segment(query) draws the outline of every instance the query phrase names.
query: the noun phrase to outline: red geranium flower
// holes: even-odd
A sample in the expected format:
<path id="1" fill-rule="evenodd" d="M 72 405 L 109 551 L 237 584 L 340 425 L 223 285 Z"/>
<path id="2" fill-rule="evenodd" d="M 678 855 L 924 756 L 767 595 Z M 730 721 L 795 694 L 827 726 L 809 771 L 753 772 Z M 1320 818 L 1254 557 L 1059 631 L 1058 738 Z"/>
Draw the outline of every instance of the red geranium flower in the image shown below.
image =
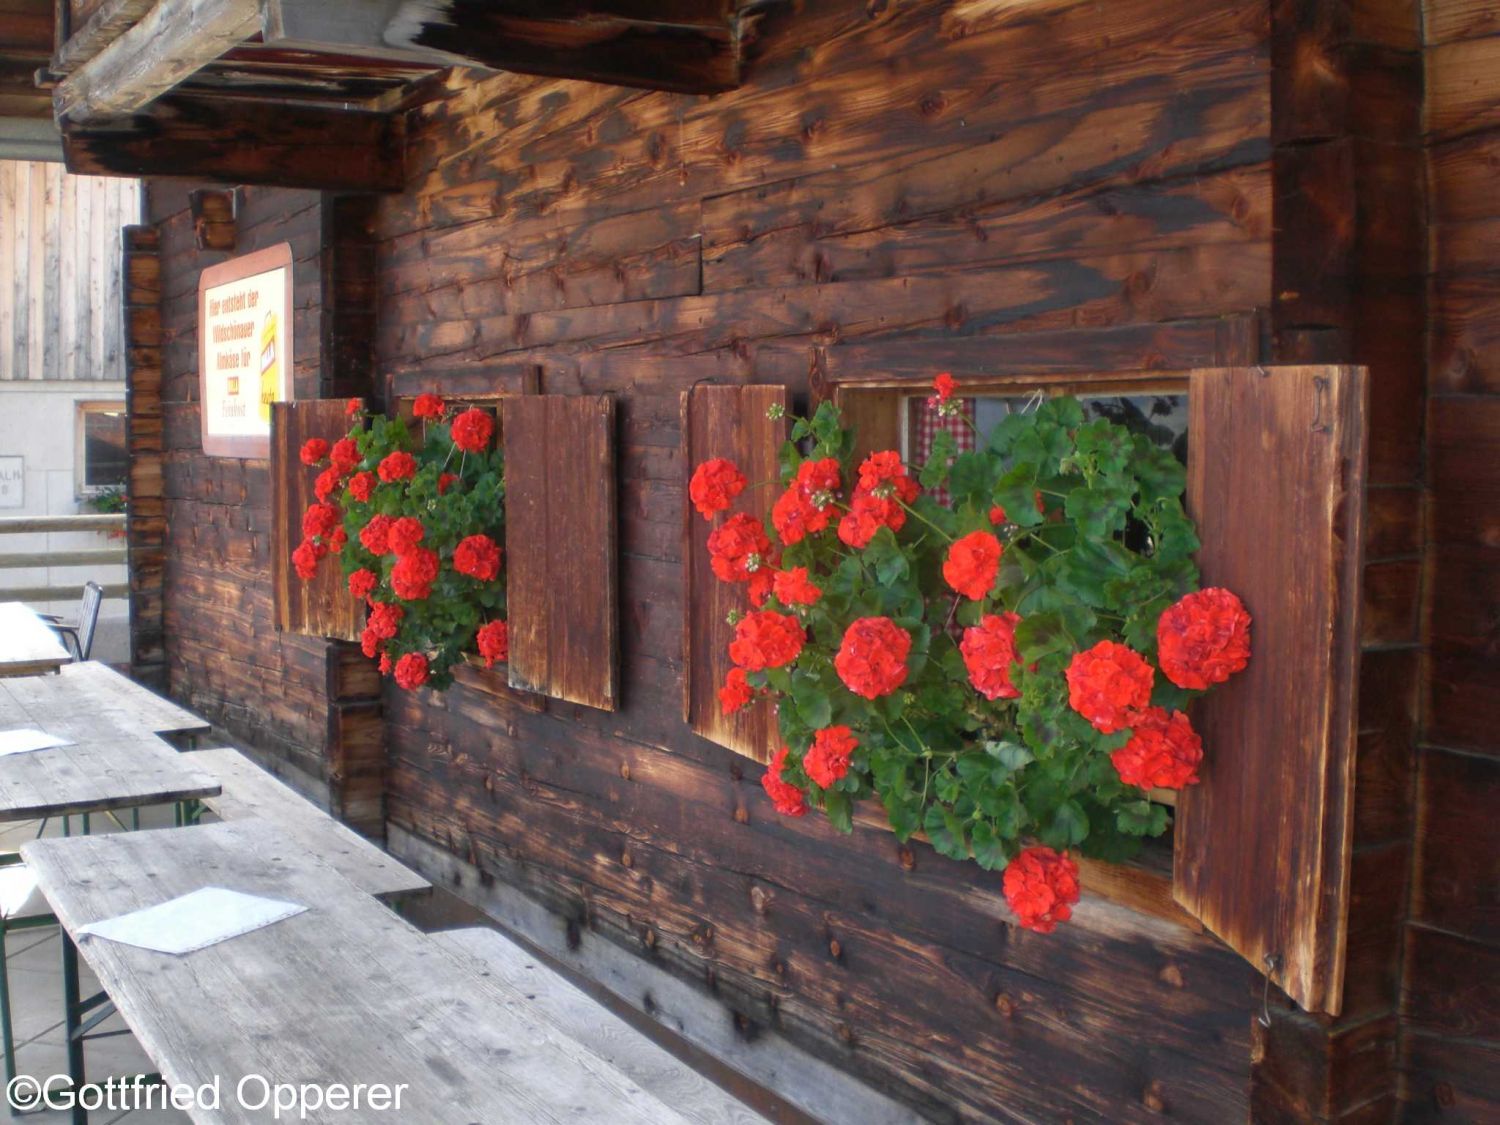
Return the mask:
<path id="1" fill-rule="evenodd" d="M 1007 515 L 1005 510 L 1002 506 L 996 505 L 989 510 L 988 517 L 991 524 L 995 526 L 1003 525 L 1007 519 Z"/>
<path id="2" fill-rule="evenodd" d="M 319 502 L 309 507 L 303 517 L 302 528 L 305 538 L 319 537 L 327 538 L 338 524 L 340 517 L 339 509 L 332 505 Z"/>
<path id="3" fill-rule="evenodd" d="M 361 471 L 353 476 L 348 483 L 348 489 L 351 495 L 358 501 L 363 503 L 369 501 L 377 484 L 377 479 L 374 473 L 367 471 Z"/>
<path id="4" fill-rule="evenodd" d="M 956 381 L 950 373 L 944 372 L 936 376 L 933 385 L 935 394 L 929 403 L 935 405 L 946 403 L 950 400 L 957 386 Z"/>
<path id="5" fill-rule="evenodd" d="M 725 582 L 747 582 L 757 572 L 764 568 L 774 568 L 779 562 L 763 524 L 759 519 L 743 512 L 732 516 L 710 534 L 707 545 L 711 558 L 711 567 L 716 576 Z"/>
<path id="6" fill-rule="evenodd" d="M 484 450 L 492 437 L 494 429 L 494 422 L 490 415 L 476 408 L 471 408 L 456 417 L 452 423 L 451 434 L 454 443 L 461 451 L 478 454 Z"/>
<path id="7" fill-rule="evenodd" d="M 772 801 L 777 812 L 785 816 L 800 817 L 806 813 L 807 807 L 803 791 L 798 787 L 783 780 L 781 775 L 788 755 L 788 748 L 783 745 L 777 753 L 762 778 L 762 786 Z"/>
<path id="8" fill-rule="evenodd" d="M 342 479 L 337 470 L 330 467 L 319 474 L 315 481 L 314 490 L 317 497 L 320 501 L 325 501 L 340 487 Z"/>
<path id="9" fill-rule="evenodd" d="M 377 585 L 377 576 L 371 571 L 365 568 L 360 568 L 350 573 L 348 577 L 348 588 L 351 595 L 356 598 L 363 600 L 368 598 Z"/>
<path id="10" fill-rule="evenodd" d="M 401 688 L 408 690 L 416 689 L 426 683 L 429 673 L 427 658 L 420 653 L 409 653 L 402 656 L 395 664 L 394 679 Z"/>
<path id="11" fill-rule="evenodd" d="M 381 556 L 390 552 L 388 538 L 389 530 L 394 521 L 390 516 L 381 514 L 372 517 L 359 534 L 361 544 L 374 555 Z"/>
<path id="12" fill-rule="evenodd" d="M 1179 687 L 1201 691 L 1224 681 L 1247 666 L 1250 655 L 1249 629 L 1251 618 L 1240 599 L 1231 591 L 1221 588 L 1206 588 L 1185 596 L 1161 615 L 1157 629 L 1160 667 L 1167 678 Z"/>
<path id="13" fill-rule="evenodd" d="M 323 555 L 317 544 L 310 540 L 305 539 L 290 555 L 296 572 L 299 578 L 304 581 L 310 581 L 316 577 L 319 562 Z"/>
<path id="14" fill-rule="evenodd" d="M 447 407 L 443 400 L 438 395 L 431 393 L 422 393 L 417 396 L 413 405 L 413 416 L 418 419 L 427 419 L 440 420 L 445 416 Z"/>
<path id="15" fill-rule="evenodd" d="M 366 627 L 378 640 L 386 640 L 395 637 L 400 623 L 405 615 L 405 610 L 400 606 L 393 603 L 377 602 L 371 604 Z"/>
<path id="16" fill-rule="evenodd" d="M 893 499 L 883 499 L 870 494 L 857 494 L 852 501 L 849 511 L 842 517 L 837 530 L 839 539 L 854 549 L 864 549 L 883 525 L 897 532 L 903 527 L 906 519 L 906 511 Z"/>
<path id="17" fill-rule="evenodd" d="M 977 625 L 964 630 L 960 648 L 971 684 L 989 700 L 1019 698 L 1020 692 L 1011 682 L 1011 667 L 1018 662 L 1014 631 L 1021 618 L 1017 613 L 1008 612 L 1000 615 L 985 615 Z"/>
<path id="18" fill-rule="evenodd" d="M 1202 739 L 1193 729 L 1187 716 L 1178 710 L 1169 714 L 1162 708 L 1152 708 L 1138 720 L 1126 745 L 1112 752 L 1111 759 L 1123 783 L 1146 789 L 1157 788 L 1178 789 L 1198 781 L 1197 768 L 1203 758 Z"/>
<path id="19" fill-rule="evenodd" d="M 459 478 L 456 474 L 448 473 L 441 473 L 437 483 L 437 490 L 439 496 L 445 495 L 449 489 Z"/>
<path id="20" fill-rule="evenodd" d="M 303 464 L 310 466 L 318 465 L 327 455 L 329 450 L 329 443 L 324 439 L 315 437 L 307 440 L 301 448 L 299 456 Z"/>
<path id="21" fill-rule="evenodd" d="M 788 571 L 779 571 L 774 574 L 773 590 L 777 599 L 786 605 L 813 605 L 822 597 L 822 590 L 810 581 L 806 567 L 796 567 Z"/>
<path id="22" fill-rule="evenodd" d="M 850 766 L 850 756 L 859 744 L 848 727 L 840 725 L 819 730 L 815 733 L 813 743 L 803 760 L 803 768 L 811 780 L 824 789 L 829 788 L 848 773 Z"/>
<path id="23" fill-rule="evenodd" d="M 375 658 L 379 653 L 383 659 L 388 659 L 382 651 L 382 640 L 368 624 L 361 634 L 361 651 L 368 658 Z"/>
<path id="24" fill-rule="evenodd" d="M 1006 867 L 1003 882 L 1004 895 L 1022 927 L 1041 933 L 1051 933 L 1057 923 L 1070 920 L 1072 907 L 1080 898 L 1077 865 L 1066 852 L 1060 854 L 1045 846 L 1034 846 L 1025 849 Z"/>
<path id="25" fill-rule="evenodd" d="M 414 476 L 417 470 L 417 462 L 411 454 L 404 451 L 396 451 L 387 455 L 378 465 L 378 474 L 381 480 L 389 483 L 409 479 Z"/>
<path id="26" fill-rule="evenodd" d="M 491 667 L 497 662 L 504 662 L 508 660 L 508 626 L 504 620 L 495 620 L 487 623 L 479 629 L 476 637 L 478 650 L 485 661 L 486 667 Z"/>
<path id="27" fill-rule="evenodd" d="M 835 668 L 842 681 L 851 691 L 868 699 L 873 699 L 892 693 L 905 682 L 908 672 L 906 662 L 911 646 L 911 636 L 887 617 L 864 617 L 853 622 L 845 632 L 835 660 Z"/>
<path id="28" fill-rule="evenodd" d="M 1148 706 L 1154 678 L 1153 669 L 1140 655 L 1125 645 L 1104 639 L 1088 650 L 1075 654 L 1066 672 L 1070 706 L 1104 734 L 1113 733 L 1131 726 Z"/>
<path id="29" fill-rule="evenodd" d="M 798 486 L 821 507 L 826 505 L 841 488 L 840 464 L 834 457 L 815 460 L 805 460 L 799 465 L 794 482 Z"/>
<path id="30" fill-rule="evenodd" d="M 351 438 L 345 437 L 335 442 L 330 451 L 330 464 L 343 475 L 349 475 L 359 464 L 361 459 L 356 442 Z"/>
<path id="31" fill-rule="evenodd" d="M 345 411 L 346 415 L 351 417 L 360 413 L 363 409 L 363 403 L 361 399 L 357 398 L 351 398 L 346 403 Z"/>
<path id="32" fill-rule="evenodd" d="M 920 492 L 920 487 L 909 476 L 898 451 L 888 450 L 870 454 L 859 468 L 859 482 L 857 492 L 867 493 L 883 498 L 893 498 L 907 504 L 913 503 Z"/>
<path id="33" fill-rule="evenodd" d="M 482 581 L 492 581 L 498 575 L 501 562 L 501 550 L 487 535 L 477 534 L 466 537 L 456 546 L 453 557 L 453 564 L 456 571 Z"/>
<path id="34" fill-rule="evenodd" d="M 430 596 L 432 582 L 436 579 L 439 569 L 439 559 L 436 553 L 426 548 L 416 547 L 397 559 L 391 574 L 391 587 L 398 597 L 407 600 L 422 600 Z"/>
<path id="35" fill-rule="evenodd" d="M 698 465 L 690 481 L 689 496 L 698 511 L 705 519 L 711 519 L 714 514 L 727 510 L 735 499 L 744 489 L 748 482 L 741 470 L 730 460 L 719 458 L 706 461 Z"/>
<path id="36" fill-rule="evenodd" d="M 328 539 L 328 548 L 332 553 L 339 554 L 347 543 L 347 534 L 342 526 L 335 527 Z"/>
<path id="37" fill-rule="evenodd" d="M 390 657 L 388 653 L 382 652 L 380 656 L 378 668 L 379 673 L 384 676 L 389 676 L 393 670 L 393 666 Z"/>
<path id="38" fill-rule="evenodd" d="M 772 522 L 785 545 L 794 545 L 809 534 L 817 534 L 827 528 L 835 511 L 834 502 L 841 483 L 839 464 L 835 458 L 802 461 L 792 483 L 773 505 Z"/>
<path id="39" fill-rule="evenodd" d="M 387 542 L 390 550 L 399 557 L 411 552 L 425 538 L 425 530 L 421 522 L 416 517 L 402 516 L 394 520 L 387 533 Z"/>
<path id="40" fill-rule="evenodd" d="M 942 570 L 944 579 L 954 590 L 971 599 L 978 600 L 986 596 L 993 587 L 997 577 L 1002 550 L 999 540 L 990 532 L 976 531 L 959 539 L 950 546 Z"/>
<path id="41" fill-rule="evenodd" d="M 747 671 L 756 671 L 784 666 L 798 658 L 805 641 L 805 630 L 797 618 L 772 611 L 760 611 L 747 614 L 736 626 L 735 637 L 729 647 L 729 656 L 734 663 Z"/>
<path id="42" fill-rule="evenodd" d="M 729 670 L 724 683 L 718 693 L 722 714 L 726 716 L 736 712 L 751 702 L 753 695 L 752 690 L 746 679 L 746 674 L 743 668 L 735 667 Z"/>

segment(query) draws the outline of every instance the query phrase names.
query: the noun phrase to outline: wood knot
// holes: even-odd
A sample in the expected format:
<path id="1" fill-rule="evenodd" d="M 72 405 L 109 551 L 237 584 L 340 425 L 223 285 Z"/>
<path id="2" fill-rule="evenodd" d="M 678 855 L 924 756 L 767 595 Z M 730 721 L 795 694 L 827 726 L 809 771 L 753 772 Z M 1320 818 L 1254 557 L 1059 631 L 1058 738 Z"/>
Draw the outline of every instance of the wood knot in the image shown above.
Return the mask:
<path id="1" fill-rule="evenodd" d="M 627 781 L 631 779 L 631 770 L 628 762 L 622 762 L 619 769 L 619 773 L 621 778 Z"/>
<path id="2" fill-rule="evenodd" d="M 729 773 L 733 781 L 740 782 L 743 778 L 743 770 L 736 761 L 730 764 Z"/>
<path id="3" fill-rule="evenodd" d="M 905 870 L 909 871 L 915 869 L 915 860 L 914 855 L 910 847 L 904 844 L 898 846 L 898 860 L 901 867 Z"/>
<path id="4" fill-rule="evenodd" d="M 644 928 L 641 939 L 643 944 L 649 950 L 655 950 L 658 941 L 658 937 L 655 931 L 652 927 L 648 926 Z"/>
<path id="5" fill-rule="evenodd" d="M 1008 1019 L 1013 1017 L 1015 1009 L 1015 1004 L 1011 997 L 1005 992 L 999 992 L 994 999 L 994 1005 L 997 1011 L 1003 1016 Z"/>
<path id="6" fill-rule="evenodd" d="M 855 1037 L 853 1032 L 847 1023 L 840 1022 L 836 1027 L 836 1033 L 839 1039 L 849 1046 L 853 1046 L 855 1042 Z"/>
<path id="7" fill-rule="evenodd" d="M 763 916 L 767 914 L 773 897 L 771 893 L 757 885 L 750 888 L 750 898 L 753 909 L 759 915 Z"/>
<path id="8" fill-rule="evenodd" d="M 620 857 L 620 862 L 624 867 L 629 868 L 633 867 L 633 858 L 631 854 L 628 850 L 623 850 Z"/>
<path id="9" fill-rule="evenodd" d="M 965 305 L 959 303 L 948 308 L 944 314 L 944 323 L 947 328 L 955 330 L 963 326 L 967 316 Z"/>
<path id="10" fill-rule="evenodd" d="M 750 818 L 747 810 L 743 805 L 739 805 L 734 809 L 733 817 L 736 822 L 742 824 L 748 823 Z"/>
<path id="11" fill-rule="evenodd" d="M 831 956 L 836 960 L 842 959 L 842 949 L 841 944 L 835 937 L 829 941 L 829 951 Z"/>
<path id="12" fill-rule="evenodd" d="M 1166 1107 L 1164 1095 L 1164 1087 L 1160 1080 L 1153 1080 L 1148 1085 L 1143 1095 L 1142 1100 L 1146 1108 L 1153 1113 L 1162 1113 Z"/>
<path id="13" fill-rule="evenodd" d="M 932 117 L 941 113 L 947 107 L 947 99 L 941 92 L 934 92 L 922 98 L 919 104 L 919 111 L 923 117 Z"/>
<path id="14" fill-rule="evenodd" d="M 713 943 L 715 930 L 711 923 L 703 923 L 695 927 L 690 936 L 694 944 L 701 948 L 705 948 Z"/>
<path id="15" fill-rule="evenodd" d="M 781 958 L 773 956 L 769 962 L 769 967 L 779 980 L 785 981 L 787 974 L 787 967 L 785 962 Z"/>
<path id="16" fill-rule="evenodd" d="M 1159 972 L 1158 977 L 1162 982 L 1175 988 L 1183 988 L 1185 984 L 1184 978 L 1179 967 L 1174 964 L 1168 964 Z"/>

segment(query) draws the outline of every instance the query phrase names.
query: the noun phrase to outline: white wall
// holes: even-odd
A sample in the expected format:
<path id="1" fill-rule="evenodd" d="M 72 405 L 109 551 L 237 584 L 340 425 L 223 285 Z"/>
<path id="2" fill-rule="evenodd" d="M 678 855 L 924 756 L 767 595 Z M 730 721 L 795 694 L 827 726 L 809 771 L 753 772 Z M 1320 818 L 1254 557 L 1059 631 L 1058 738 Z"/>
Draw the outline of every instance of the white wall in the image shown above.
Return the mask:
<path id="1" fill-rule="evenodd" d="M 76 478 L 77 402 L 124 400 L 123 381 L 76 381 L 0 382 L 0 456 L 22 456 L 25 460 L 25 507 L 0 510 L 0 516 L 81 514 L 92 511 L 81 503 Z M 0 600 L 6 589 L 38 586 L 75 587 L 80 591 L 89 578 L 105 585 L 126 582 L 125 565 L 102 567 L 60 567 L 25 569 L 0 569 Z M 0 553 L 123 546 L 99 531 L 16 535 L 0 535 Z M 128 604 L 122 599 L 106 599 L 101 610 L 93 657 L 119 663 L 128 660 Z M 33 609 L 72 618 L 77 612 L 77 597 L 54 603 L 33 603 Z"/>

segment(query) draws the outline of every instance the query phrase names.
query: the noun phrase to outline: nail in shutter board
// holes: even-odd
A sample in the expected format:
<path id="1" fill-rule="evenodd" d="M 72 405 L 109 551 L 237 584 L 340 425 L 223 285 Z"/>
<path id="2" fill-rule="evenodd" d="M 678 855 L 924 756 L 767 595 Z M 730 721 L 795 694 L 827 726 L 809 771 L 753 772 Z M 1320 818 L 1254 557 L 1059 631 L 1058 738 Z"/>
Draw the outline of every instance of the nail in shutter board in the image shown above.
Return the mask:
<path id="1" fill-rule="evenodd" d="M 688 496 L 688 483 L 697 464 L 720 456 L 736 462 L 751 483 L 730 511 L 750 513 L 769 523 L 770 511 L 779 492 L 779 451 L 788 434 L 787 419 L 768 419 L 766 410 L 775 403 L 790 409 L 788 389 L 780 385 L 727 386 L 701 385 L 682 395 L 682 428 L 685 446 L 683 567 L 686 600 L 684 642 L 684 713 L 690 728 L 700 736 L 762 763 L 768 763 L 779 744 L 775 712 L 769 703 L 756 701 L 732 716 L 723 716 L 717 693 L 732 665 L 726 652 L 734 630 L 726 621 L 730 612 L 750 609 L 745 585 L 720 582 L 711 570 L 707 544 L 709 534 L 726 516 L 703 520 Z"/>
<path id="2" fill-rule="evenodd" d="M 358 641 L 363 625 L 363 607 L 349 595 L 338 556 L 330 554 L 322 560 L 316 579 L 304 583 L 295 573 L 290 554 L 302 541 L 302 517 L 315 498 L 314 483 L 322 469 L 305 466 L 300 459 L 301 446 L 315 436 L 332 444 L 346 435 L 350 424 L 345 412 L 346 400 L 324 399 L 272 404 L 271 467 L 273 498 L 272 548 L 276 628 L 289 632 L 349 641 Z"/>
<path id="3" fill-rule="evenodd" d="M 527 395 L 507 398 L 501 404 L 506 455 L 506 555 L 509 634 L 509 682 L 512 687 L 610 711 L 618 704 L 618 649 L 616 555 L 615 407 L 611 396 Z"/>
<path id="4" fill-rule="evenodd" d="M 1253 618 L 1250 667 L 1195 705 L 1194 721 L 1206 748 L 1200 784 L 1183 790 L 1176 808 L 1174 894 L 1178 902 L 1259 969 L 1271 952 L 1280 958 L 1272 979 L 1305 1009 L 1337 1014 L 1341 1006 L 1349 891 L 1366 433 L 1366 372 L 1361 368 L 1310 366 L 1200 369 L 1191 374 L 1189 502 L 1203 545 L 1198 556 L 1204 586 L 1225 586 L 1241 596 Z"/>

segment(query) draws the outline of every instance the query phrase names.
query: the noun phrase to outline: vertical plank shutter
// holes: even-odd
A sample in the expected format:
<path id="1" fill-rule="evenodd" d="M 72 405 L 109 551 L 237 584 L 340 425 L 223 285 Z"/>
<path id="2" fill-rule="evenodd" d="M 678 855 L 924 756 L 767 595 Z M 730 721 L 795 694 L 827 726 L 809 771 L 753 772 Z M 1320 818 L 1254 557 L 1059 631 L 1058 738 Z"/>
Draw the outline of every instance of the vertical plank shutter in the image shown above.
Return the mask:
<path id="1" fill-rule="evenodd" d="M 1344 367 L 1210 368 L 1191 373 L 1189 503 L 1203 543 L 1199 556 L 1204 586 L 1225 586 L 1241 595 L 1253 617 L 1251 666 L 1200 703 L 1194 715 L 1206 749 L 1201 782 L 1178 797 L 1173 894 L 1179 903 L 1263 972 L 1268 954 L 1276 959 L 1270 977 L 1306 1010 L 1337 1014 L 1341 1004 L 1349 891 L 1366 433 L 1365 370 Z"/>
<path id="2" fill-rule="evenodd" d="M 745 586 L 720 582 L 711 572 L 707 544 L 713 525 L 698 514 L 687 495 L 687 483 L 697 464 L 721 456 L 737 463 L 752 484 L 737 501 L 734 511 L 745 511 L 769 523 L 770 511 L 778 493 L 779 451 L 788 434 L 786 418 L 770 419 L 766 412 L 774 403 L 790 409 L 788 390 L 780 385 L 729 386 L 702 385 L 682 394 L 682 425 L 685 446 L 683 566 L 687 599 L 684 644 L 684 707 L 686 721 L 696 734 L 760 762 L 768 764 L 778 744 L 775 714 L 771 704 L 759 701 L 730 716 L 723 716 L 717 693 L 731 666 L 727 653 L 731 631 L 726 620 L 731 611 L 749 609 Z"/>
<path id="3" fill-rule="evenodd" d="M 611 396 L 526 395 L 507 398 L 501 403 L 506 459 L 506 543 L 510 649 L 508 669 L 510 686 L 612 711 L 618 704 L 618 647 L 616 573 L 615 407 Z"/>
<path id="4" fill-rule="evenodd" d="M 315 502 L 314 483 L 319 470 L 301 464 L 300 447 L 311 438 L 321 438 L 332 444 L 349 432 L 344 400 L 323 399 L 272 404 L 271 461 L 273 509 L 272 548 L 275 624 L 278 629 L 294 633 L 350 641 L 358 640 L 363 623 L 363 608 L 349 594 L 336 556 L 325 557 L 316 579 L 304 583 L 294 572 L 290 556 L 302 539 L 301 522 L 306 509 Z"/>

